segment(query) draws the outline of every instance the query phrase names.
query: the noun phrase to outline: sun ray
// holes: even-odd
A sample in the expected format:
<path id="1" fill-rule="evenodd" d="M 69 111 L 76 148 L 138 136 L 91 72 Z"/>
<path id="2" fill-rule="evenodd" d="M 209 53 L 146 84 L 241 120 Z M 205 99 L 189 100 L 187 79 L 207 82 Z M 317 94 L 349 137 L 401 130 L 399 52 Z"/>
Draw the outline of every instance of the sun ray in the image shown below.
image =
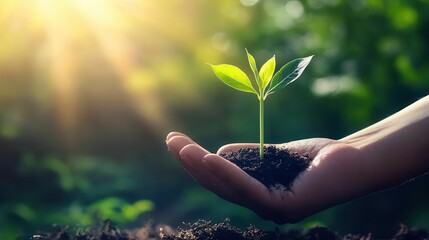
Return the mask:
<path id="1" fill-rule="evenodd" d="M 55 97 L 55 110 L 58 126 L 62 135 L 69 145 L 73 146 L 74 138 L 73 129 L 76 129 L 78 121 L 77 116 L 78 116 L 75 90 L 76 76 L 76 61 L 72 46 L 71 25 L 69 21 L 69 16 L 63 15 L 60 19 L 58 13 L 66 14 L 68 7 L 65 2 L 58 1 L 53 5 L 51 1 L 45 0 L 39 0 L 38 5 L 40 13 L 44 17 L 43 22 L 47 36 L 47 40 L 45 46 L 49 54 L 49 58 L 48 62 L 50 73 L 50 77 Z"/>
<path id="2" fill-rule="evenodd" d="M 117 91 L 118 96 L 126 96 L 130 100 L 119 104 L 128 104 L 141 118 L 144 125 L 148 125 L 153 133 L 165 134 L 175 123 L 170 113 L 171 102 L 180 99 L 175 104 L 182 102 L 196 104 L 201 103 L 203 98 L 193 85 L 192 74 L 188 72 L 194 62 L 193 58 L 201 56 L 200 43 L 205 41 L 205 36 L 198 31 L 198 3 L 194 2 L 190 3 L 177 0 L 159 1 L 121 0 L 63 0 L 59 1 L 41 0 L 6 0 L 0 11 L 0 40 L 0 63 L 2 68 L 14 67 L 13 71 L 19 72 L 22 61 L 34 61 L 28 64 L 33 72 L 32 79 L 36 79 L 31 86 L 40 86 L 32 94 L 39 96 L 44 95 L 42 100 L 36 100 L 44 109 L 49 108 L 54 112 L 55 125 L 51 130 L 56 131 L 71 145 L 81 137 L 81 126 L 86 127 L 93 115 L 87 114 L 86 102 L 79 97 L 104 101 L 116 93 L 111 91 Z M 96 85 L 85 81 L 97 81 L 110 86 L 101 91 L 92 89 Z M 49 121 L 51 116 L 42 115 L 40 119 Z M 94 97 L 85 94 L 94 93 L 101 94 Z M 122 88 L 118 89 L 110 87 L 118 85 Z M 124 101 L 121 97 L 117 97 L 117 101 Z M 135 116 L 133 111 L 129 116 Z M 44 88 L 41 92 L 40 85 Z"/>
<path id="3" fill-rule="evenodd" d="M 157 83 L 157 79 L 150 75 L 142 64 L 134 58 L 134 54 L 132 48 L 133 44 L 127 37 L 129 34 L 123 26 L 127 25 L 123 21 L 120 14 L 113 7 L 113 5 L 104 4 L 100 5 L 96 2 L 81 0 L 75 0 L 74 3 L 87 22 L 98 42 L 101 52 L 108 60 L 122 82 L 124 89 L 128 91 L 133 102 L 138 111 L 144 120 L 160 133 L 165 127 L 170 125 L 169 118 L 156 89 Z M 139 86 L 141 91 L 135 92 L 136 88 L 132 88 L 136 82 L 140 82 Z M 96 13 L 93 12 L 96 8 Z"/>

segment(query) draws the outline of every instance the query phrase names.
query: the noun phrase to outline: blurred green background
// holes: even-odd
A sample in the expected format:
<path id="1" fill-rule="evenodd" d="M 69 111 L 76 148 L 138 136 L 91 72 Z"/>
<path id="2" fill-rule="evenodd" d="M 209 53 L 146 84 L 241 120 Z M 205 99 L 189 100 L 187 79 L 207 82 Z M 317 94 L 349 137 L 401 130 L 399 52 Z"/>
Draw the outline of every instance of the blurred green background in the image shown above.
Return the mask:
<path id="1" fill-rule="evenodd" d="M 340 138 L 384 118 L 427 94 L 429 89 L 429 0 L 287 0 L 220 0 L 214 1 L 202 0 L 108 0 L 98 1 L 76 0 L 5 0 L 0 3 L 0 239 L 12 239 L 16 236 L 47 228 L 55 223 L 77 227 L 92 224 L 101 219 L 110 218 L 123 227 L 139 227 L 150 219 L 175 226 L 200 219 L 219 221 L 228 216 L 238 226 L 254 225 L 270 229 L 276 226 L 260 219 L 250 211 L 226 202 L 199 186 L 167 152 L 164 140 L 167 133 L 174 130 L 185 132 L 211 151 L 229 142 L 258 142 L 258 101 L 253 95 L 239 93 L 222 84 L 205 63 L 231 63 L 249 71 L 245 54 L 245 47 L 254 55 L 259 66 L 275 53 L 279 66 L 295 58 L 315 54 L 313 60 L 299 81 L 269 98 L 266 104 L 266 142 L 278 143 L 312 137 Z M 392 234 L 401 223 L 429 228 L 429 180 L 427 176 L 394 189 L 368 196 L 323 212 L 294 225 L 286 225 L 279 228 L 305 228 L 318 224 L 331 227 L 341 233 L 372 232 L 381 236 Z"/>

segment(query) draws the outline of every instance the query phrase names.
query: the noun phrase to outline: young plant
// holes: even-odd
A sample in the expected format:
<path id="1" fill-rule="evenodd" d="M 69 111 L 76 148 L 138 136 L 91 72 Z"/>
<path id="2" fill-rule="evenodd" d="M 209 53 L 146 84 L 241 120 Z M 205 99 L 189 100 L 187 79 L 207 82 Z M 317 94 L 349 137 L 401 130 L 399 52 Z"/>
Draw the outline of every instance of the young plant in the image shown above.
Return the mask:
<path id="1" fill-rule="evenodd" d="M 242 70 L 235 66 L 227 64 L 213 65 L 209 64 L 219 79 L 229 86 L 240 91 L 254 93 L 258 97 L 260 113 L 259 115 L 260 125 L 260 159 L 262 160 L 264 156 L 264 102 L 268 96 L 285 87 L 297 79 L 303 72 L 311 60 L 313 56 L 295 59 L 282 66 L 278 72 L 274 74 L 276 64 L 274 56 L 265 63 L 259 72 L 254 57 L 246 50 L 248 61 L 256 82 L 254 87 L 246 74 Z"/>

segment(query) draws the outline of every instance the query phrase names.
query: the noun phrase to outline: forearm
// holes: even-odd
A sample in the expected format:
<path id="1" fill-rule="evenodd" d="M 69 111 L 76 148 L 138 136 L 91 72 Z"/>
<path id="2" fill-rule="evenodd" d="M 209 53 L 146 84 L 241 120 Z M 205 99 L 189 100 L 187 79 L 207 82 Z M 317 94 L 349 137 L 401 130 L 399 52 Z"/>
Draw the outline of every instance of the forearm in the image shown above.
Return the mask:
<path id="1" fill-rule="evenodd" d="M 404 109 L 385 119 L 371 126 L 340 140 L 357 148 L 362 152 L 367 176 L 361 176 L 368 180 L 372 185 L 373 190 L 377 190 L 396 185 L 400 183 L 429 171 L 429 95 Z"/>

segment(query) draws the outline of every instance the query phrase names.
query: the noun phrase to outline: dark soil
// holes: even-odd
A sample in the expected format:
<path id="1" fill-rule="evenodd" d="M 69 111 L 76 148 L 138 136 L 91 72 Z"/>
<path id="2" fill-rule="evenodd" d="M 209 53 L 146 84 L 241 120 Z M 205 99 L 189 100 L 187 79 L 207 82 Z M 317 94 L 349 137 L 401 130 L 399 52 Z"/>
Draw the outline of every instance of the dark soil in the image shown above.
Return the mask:
<path id="1" fill-rule="evenodd" d="M 20 238 L 20 239 L 43 240 L 163 240 L 259 240 L 356 240 L 382 240 L 367 233 L 363 234 L 355 234 L 340 235 L 328 228 L 322 227 L 314 227 L 305 231 L 291 230 L 284 232 L 280 232 L 277 228 L 273 231 L 267 231 L 251 226 L 243 230 L 231 225 L 229 219 L 217 224 L 212 224 L 206 221 L 201 220 L 191 224 L 186 224 L 186 229 L 179 228 L 175 231 L 167 226 L 156 226 L 150 223 L 140 229 L 134 230 L 121 230 L 112 225 L 111 221 L 105 221 L 102 225 L 89 229 L 81 229 L 73 231 L 66 227 L 61 228 L 57 226 L 53 228 L 52 232 L 48 232 L 36 234 L 29 238 Z M 429 236 L 427 230 L 410 228 L 402 224 L 397 233 L 390 238 L 384 240 L 392 239 L 393 240 L 429 240 Z"/>
<path id="2" fill-rule="evenodd" d="M 220 155 L 238 166 L 251 176 L 258 180 L 270 189 L 276 189 L 282 186 L 290 192 L 294 181 L 299 174 L 308 168 L 312 160 L 308 155 L 301 155 L 294 153 L 287 149 L 280 149 L 273 146 L 264 147 L 264 159 L 260 161 L 259 148 L 254 148 L 240 149 L 239 151 L 226 154 L 222 154 Z"/>

